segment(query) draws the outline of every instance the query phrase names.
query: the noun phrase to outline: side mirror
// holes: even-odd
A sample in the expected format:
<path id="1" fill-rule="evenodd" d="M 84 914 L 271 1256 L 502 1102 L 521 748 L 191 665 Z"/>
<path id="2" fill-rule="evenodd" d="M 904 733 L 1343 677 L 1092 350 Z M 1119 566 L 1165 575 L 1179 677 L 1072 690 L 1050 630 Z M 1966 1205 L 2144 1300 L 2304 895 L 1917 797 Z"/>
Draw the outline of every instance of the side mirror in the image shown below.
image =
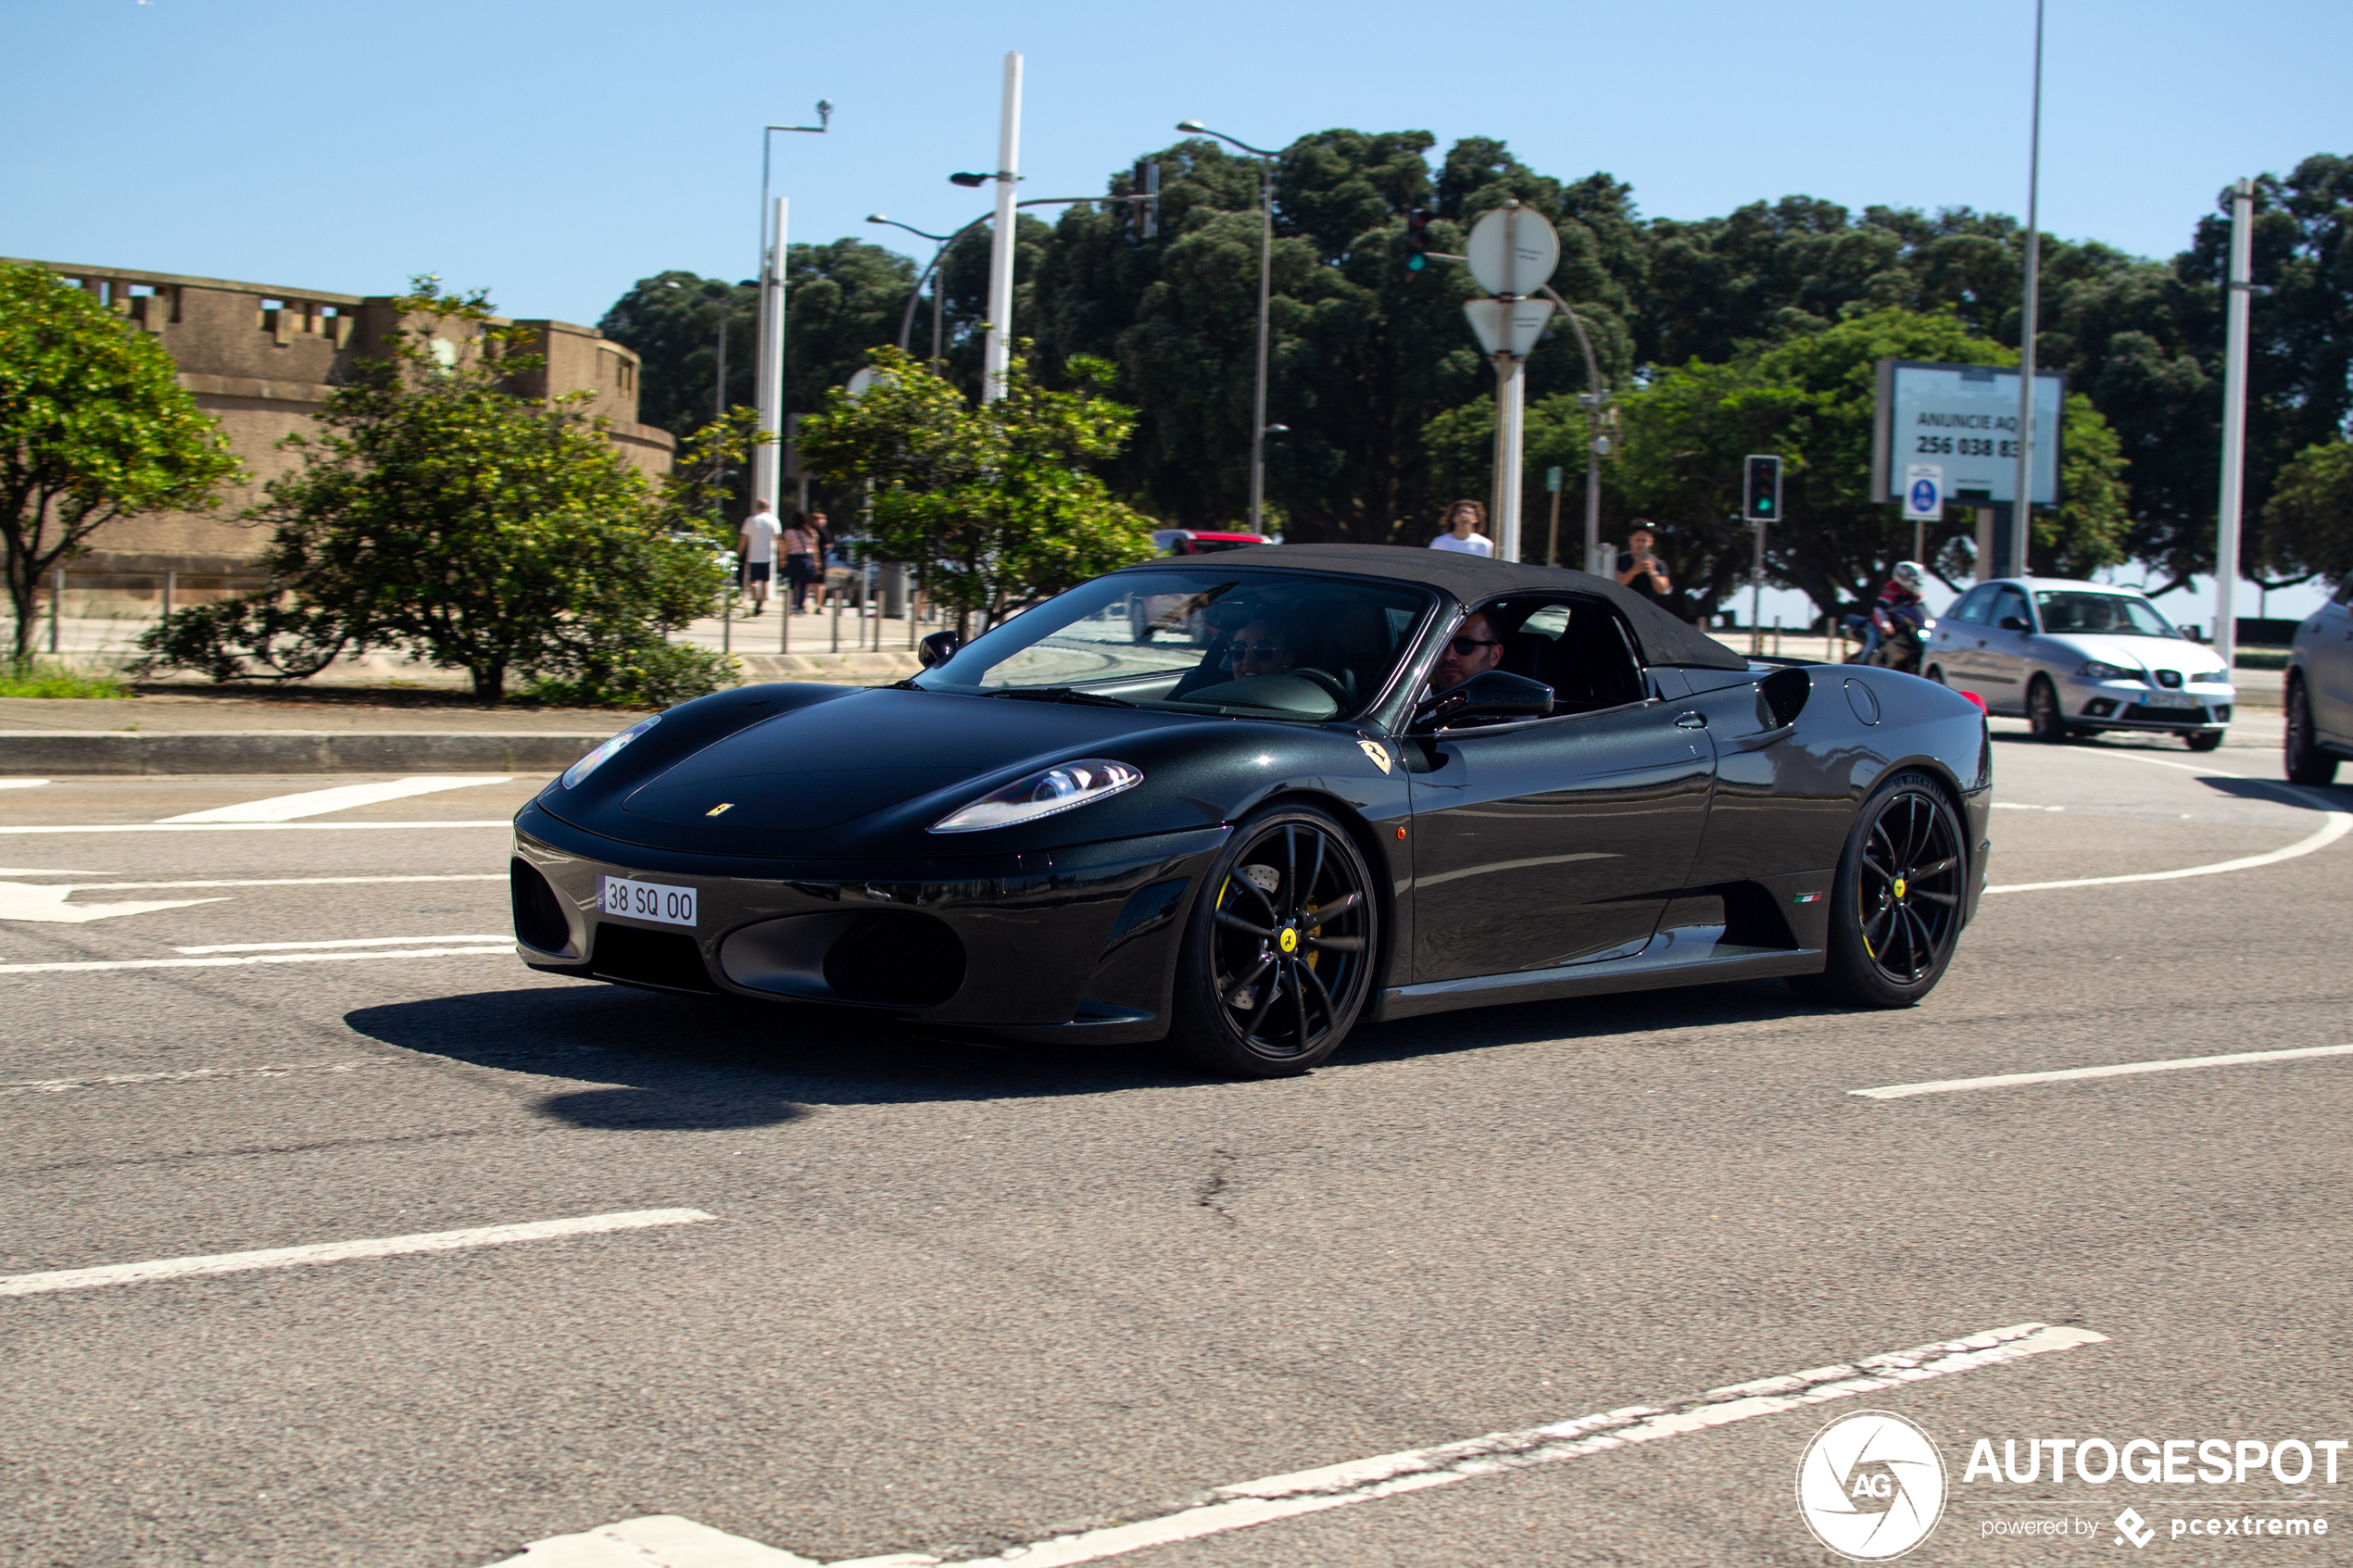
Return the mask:
<path id="1" fill-rule="evenodd" d="M 963 640 L 959 633 L 953 630 L 944 630 L 925 636 L 918 645 L 918 655 L 921 665 L 927 670 L 945 663 L 962 647 Z"/>
<path id="2" fill-rule="evenodd" d="M 2029 621 L 2022 618 L 2014 615 L 2003 617 L 1999 622 L 1999 628 L 2007 631 L 2024 633 L 2032 631 Z"/>
<path id="3" fill-rule="evenodd" d="M 1413 728 L 1420 731 L 1475 719 L 1499 721 L 1548 716 L 1554 709 L 1554 689 L 1538 681 L 1500 671 L 1489 671 L 1428 700 L 1416 712 Z"/>

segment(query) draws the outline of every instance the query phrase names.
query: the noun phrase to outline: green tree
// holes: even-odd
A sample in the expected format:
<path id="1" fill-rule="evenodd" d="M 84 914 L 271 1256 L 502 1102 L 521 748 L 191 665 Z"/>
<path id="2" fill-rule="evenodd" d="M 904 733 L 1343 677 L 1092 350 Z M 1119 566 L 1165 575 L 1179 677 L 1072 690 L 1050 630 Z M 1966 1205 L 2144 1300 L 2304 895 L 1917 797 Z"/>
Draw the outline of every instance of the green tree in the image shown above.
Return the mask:
<path id="1" fill-rule="evenodd" d="M 158 510 L 204 510 L 242 470 L 209 420 L 177 382 L 174 363 L 152 336 L 135 332 L 91 295 L 39 267 L 0 267 L 0 537 L 14 621 L 12 661 L 21 666 L 31 659 L 37 586 L 52 571 L 86 550 L 90 536 L 109 521 Z"/>
<path id="2" fill-rule="evenodd" d="M 884 377 L 855 400 L 840 389 L 829 394 L 825 410 L 802 426 L 803 460 L 833 481 L 865 483 L 872 497 L 871 547 L 877 558 L 912 565 L 927 591 L 952 610 L 977 613 L 990 626 L 1032 603 L 1106 571 L 1151 556 L 1151 521 L 1117 501 L 1084 465 L 1111 458 L 1132 429 L 1133 412 L 1099 394 L 1112 368 L 1085 362 L 1067 368 L 1081 389 L 1063 392 L 1041 386 L 1027 369 L 1027 343 L 1011 366 L 1005 395 L 996 403 L 972 406 L 950 380 L 892 347 L 871 357 Z"/>
<path id="3" fill-rule="evenodd" d="M 288 437 L 305 466 L 271 483 L 249 518 L 275 526 L 263 558 L 271 589 L 178 613 L 142 639 L 155 664 L 204 669 L 216 679 L 308 677 L 341 653 L 396 648 L 439 668 L 466 670 L 481 700 L 501 701 L 513 675 L 567 678 L 652 668 L 675 685 L 693 655 L 661 649 L 662 634 L 706 612 L 722 580 L 710 523 L 697 521 L 692 470 L 659 501 L 574 397 L 543 401 L 514 395 L 506 383 L 538 367 L 516 349 L 524 333 L 498 327 L 482 295 L 448 295 L 428 278 L 399 302 L 403 321 L 389 358 L 363 362 L 321 412 L 317 433 Z"/>
<path id="4" fill-rule="evenodd" d="M 1784 521 L 1768 533 L 1767 571 L 1775 583 L 1803 590 L 1825 614 L 1869 596 L 1912 544 L 1894 505 L 1869 495 L 1875 401 L 1874 363 L 1882 358 L 2014 366 L 2015 352 L 1971 334 L 1957 318 L 1888 307 L 1767 345 L 1753 345 L 1727 364 L 1694 363 L 1663 373 L 1624 403 L 1623 453 L 1611 472 L 1617 517 L 1644 513 L 1659 524 L 1662 549 L 1688 616 L 1712 611 L 1747 573 L 1753 556 L 1752 534 L 1736 521 L 1743 456 L 1773 451 L 1784 457 Z M 2121 560 L 2129 521 L 2121 459 L 2113 432 L 2080 394 L 2068 401 L 2061 508 L 2034 517 L 2029 563 L 2037 571 L 2076 576 Z M 1956 577 L 1969 569 L 1974 515 L 1957 506 L 1926 530 L 1927 558 Z"/>
<path id="5" fill-rule="evenodd" d="M 2291 582 L 2319 575 L 2339 582 L 2353 572 L 2353 442 L 2337 441 L 2308 446 L 2283 469 L 2262 516 L 2252 554 L 2265 571 Z"/>

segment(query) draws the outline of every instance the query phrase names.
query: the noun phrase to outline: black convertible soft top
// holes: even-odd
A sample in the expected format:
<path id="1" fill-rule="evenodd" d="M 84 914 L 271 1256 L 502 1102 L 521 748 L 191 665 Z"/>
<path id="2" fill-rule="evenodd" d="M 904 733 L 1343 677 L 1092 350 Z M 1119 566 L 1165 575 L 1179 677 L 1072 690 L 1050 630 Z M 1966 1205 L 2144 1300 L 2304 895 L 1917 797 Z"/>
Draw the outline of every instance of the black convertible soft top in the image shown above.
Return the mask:
<path id="1" fill-rule="evenodd" d="M 1507 594 L 1535 591 L 1572 591 L 1604 598 L 1618 609 L 1637 639 L 1642 658 L 1648 664 L 1745 670 L 1747 660 L 1614 580 L 1574 570 L 1502 561 L 1458 552 L 1398 546 L 1353 545 L 1258 546 L 1217 553 L 1209 558 L 1218 570 L 1228 566 L 1331 571 L 1414 582 L 1440 588 L 1467 606 Z"/>

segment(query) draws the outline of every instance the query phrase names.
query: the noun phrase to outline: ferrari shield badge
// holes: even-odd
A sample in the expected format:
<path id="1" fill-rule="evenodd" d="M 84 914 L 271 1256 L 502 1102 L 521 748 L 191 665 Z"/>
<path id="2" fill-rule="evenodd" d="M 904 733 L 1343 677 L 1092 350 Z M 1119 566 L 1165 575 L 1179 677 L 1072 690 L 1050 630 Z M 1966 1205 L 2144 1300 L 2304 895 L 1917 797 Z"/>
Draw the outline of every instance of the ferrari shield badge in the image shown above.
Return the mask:
<path id="1" fill-rule="evenodd" d="M 1368 740 L 1360 740 L 1359 746 L 1385 775 L 1391 770 L 1391 759 L 1382 744 Z"/>

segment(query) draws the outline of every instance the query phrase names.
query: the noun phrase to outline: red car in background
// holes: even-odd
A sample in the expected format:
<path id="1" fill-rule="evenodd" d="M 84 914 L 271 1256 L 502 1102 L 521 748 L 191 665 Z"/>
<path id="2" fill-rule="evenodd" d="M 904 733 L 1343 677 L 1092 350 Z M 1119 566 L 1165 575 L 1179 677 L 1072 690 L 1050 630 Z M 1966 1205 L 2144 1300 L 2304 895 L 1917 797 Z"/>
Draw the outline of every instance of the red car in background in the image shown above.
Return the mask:
<path id="1" fill-rule="evenodd" d="M 1206 646 L 1213 637 L 1212 630 L 1183 596 L 1138 596 L 1130 599 L 1129 612 L 1132 640 L 1139 645 L 1150 643 L 1158 632 L 1184 632 L 1193 646 Z M 1199 556 L 1250 546 L 1278 544 L 1278 537 L 1242 532 L 1206 532 L 1180 529 L 1164 529 L 1152 532 L 1151 538 L 1164 557 Z"/>

